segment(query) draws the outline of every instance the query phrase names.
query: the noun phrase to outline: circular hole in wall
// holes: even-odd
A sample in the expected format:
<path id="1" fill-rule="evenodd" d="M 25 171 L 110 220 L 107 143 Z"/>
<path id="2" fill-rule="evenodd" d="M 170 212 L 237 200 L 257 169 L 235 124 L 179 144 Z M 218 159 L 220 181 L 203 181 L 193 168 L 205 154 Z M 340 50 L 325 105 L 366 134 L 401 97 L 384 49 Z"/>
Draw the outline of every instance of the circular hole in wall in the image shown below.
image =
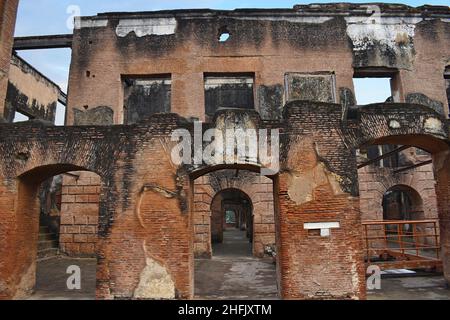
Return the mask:
<path id="1" fill-rule="evenodd" d="M 222 27 L 219 29 L 219 33 L 218 40 L 220 42 L 224 42 L 228 41 L 231 35 L 230 33 L 226 27 Z"/>

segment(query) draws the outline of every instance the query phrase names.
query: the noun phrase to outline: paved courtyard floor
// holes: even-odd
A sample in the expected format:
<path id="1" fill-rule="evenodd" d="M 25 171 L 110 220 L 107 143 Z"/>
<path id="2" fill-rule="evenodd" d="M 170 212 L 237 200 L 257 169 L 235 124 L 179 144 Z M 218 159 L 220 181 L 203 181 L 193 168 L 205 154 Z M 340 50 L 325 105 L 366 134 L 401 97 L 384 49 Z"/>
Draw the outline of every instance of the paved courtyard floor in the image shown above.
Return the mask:
<path id="1" fill-rule="evenodd" d="M 251 245 L 245 235 L 245 231 L 240 231 L 236 229 L 225 230 L 223 243 L 218 244 L 213 246 L 213 255 L 212 259 L 197 259 L 195 265 L 195 295 L 197 299 L 277 299 L 276 270 L 275 265 L 271 258 L 262 259 L 253 257 Z"/>
<path id="2" fill-rule="evenodd" d="M 394 277 L 382 278 L 381 283 L 381 290 L 368 290 L 367 295 L 368 300 L 450 300 L 450 288 L 447 287 L 445 279 L 441 276 L 408 276 L 406 277 Z"/>
<path id="3" fill-rule="evenodd" d="M 213 259 L 199 259 L 195 261 L 195 299 L 278 299 L 276 279 L 276 268 L 271 259 L 261 259 L 251 256 L 251 245 L 245 237 L 245 233 L 238 230 L 229 230 L 224 233 L 224 242 L 213 247 Z M 95 299 L 96 259 L 74 259 L 63 257 L 58 257 L 38 262 L 35 292 L 29 299 L 34 300 L 86 300 Z M 368 290 L 368 300 L 450 300 L 450 291 L 442 275 L 420 276 L 416 275 L 398 276 L 390 275 L 382 278 L 381 285 L 381 290 Z M 81 272 L 81 290 L 69 290 L 66 283 L 70 274 L 66 274 L 67 268 L 72 265 L 80 266 Z"/>
<path id="4" fill-rule="evenodd" d="M 96 259 L 75 259 L 63 257 L 58 257 L 38 262 L 37 269 L 35 292 L 29 299 L 32 300 L 90 300 L 95 299 L 96 275 Z M 72 275 L 67 273 L 68 267 L 74 265 L 79 266 L 81 271 L 81 290 L 69 290 L 67 287 L 67 279 Z"/>

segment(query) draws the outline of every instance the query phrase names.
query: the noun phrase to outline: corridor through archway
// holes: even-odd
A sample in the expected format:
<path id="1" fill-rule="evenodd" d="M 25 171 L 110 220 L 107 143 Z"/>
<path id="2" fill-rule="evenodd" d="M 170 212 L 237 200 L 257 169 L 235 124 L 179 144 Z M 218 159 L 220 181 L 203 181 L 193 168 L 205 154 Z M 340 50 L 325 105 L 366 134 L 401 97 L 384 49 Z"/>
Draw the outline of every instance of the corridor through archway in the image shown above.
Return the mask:
<path id="1" fill-rule="evenodd" d="M 199 299 L 272 299 L 278 296 L 275 255 L 271 256 L 270 252 L 275 253 L 275 228 L 269 226 L 274 225 L 274 216 L 273 205 L 267 205 L 273 201 L 273 182 L 269 179 L 250 172 L 236 172 L 232 170 L 220 170 L 201 177 L 201 183 L 195 182 L 194 193 L 197 199 L 202 199 L 202 204 L 209 203 L 209 214 L 202 214 L 203 222 L 202 237 L 208 237 L 209 242 L 204 238 L 203 243 L 208 242 L 209 254 L 198 255 L 195 264 L 195 296 Z M 246 176 L 246 183 L 237 186 L 230 182 L 236 174 Z M 198 225 L 194 230 L 196 239 L 200 237 Z M 206 210 L 206 205 L 196 205 L 197 210 Z M 198 211 L 193 213 L 194 218 L 204 211 Z M 255 243 L 262 247 L 256 248 Z M 265 241 L 266 245 L 261 244 Z"/>

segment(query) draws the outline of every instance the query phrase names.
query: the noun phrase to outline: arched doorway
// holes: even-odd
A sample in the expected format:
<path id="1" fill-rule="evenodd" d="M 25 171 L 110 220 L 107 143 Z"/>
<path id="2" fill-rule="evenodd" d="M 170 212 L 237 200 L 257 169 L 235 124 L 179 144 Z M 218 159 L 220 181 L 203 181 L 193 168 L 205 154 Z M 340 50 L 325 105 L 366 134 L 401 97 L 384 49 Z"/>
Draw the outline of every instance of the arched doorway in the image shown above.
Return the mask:
<path id="1" fill-rule="evenodd" d="M 383 196 L 382 207 L 383 205 L 383 220 L 402 220 L 406 221 L 411 220 L 418 220 L 423 219 L 423 202 L 419 193 L 411 187 L 404 185 L 397 185 L 387 190 Z M 404 231 L 412 232 L 412 225 L 410 224 L 403 225 Z"/>
<path id="2" fill-rule="evenodd" d="M 191 212 L 193 225 L 195 262 L 194 283 L 194 294 L 197 299 L 239 299 L 246 298 L 259 299 L 278 298 L 276 251 L 274 194 L 275 189 L 273 180 L 260 174 L 255 168 L 248 166 L 211 168 L 191 176 L 194 205 Z M 269 243 L 272 250 L 269 254 L 265 249 Z"/>
<path id="3" fill-rule="evenodd" d="M 396 135 L 375 139 L 363 147 L 383 145 L 390 147 L 389 151 L 363 163 L 358 168 L 368 165 L 373 165 L 378 161 L 387 161 L 394 156 L 400 158 L 395 164 L 378 168 L 381 185 L 389 189 L 378 188 L 375 184 L 366 183 L 365 187 L 370 190 L 378 191 L 378 197 L 374 197 L 374 203 L 367 202 L 367 197 L 360 197 L 361 207 L 365 204 L 369 204 L 368 210 L 376 210 L 377 206 L 381 207 L 383 215 L 377 215 L 377 219 L 363 221 L 366 253 L 366 266 L 377 265 L 385 272 L 392 275 L 385 277 L 393 280 L 385 280 L 386 285 L 380 292 L 372 291 L 368 292 L 375 297 L 385 294 L 388 298 L 393 293 L 390 289 L 396 274 L 401 273 L 405 283 L 413 288 L 418 284 L 414 282 L 414 276 L 409 278 L 408 273 L 428 272 L 424 281 L 429 281 L 430 277 L 441 277 L 434 271 L 444 269 L 445 277 L 446 260 L 445 256 L 446 228 L 441 228 L 446 221 L 443 217 L 442 205 L 445 201 L 445 192 L 440 194 L 440 188 L 446 184 L 445 177 L 448 168 L 442 164 L 447 160 L 447 145 L 434 137 L 423 135 Z M 424 186 L 424 179 L 411 179 L 415 171 L 419 175 L 428 169 L 426 181 L 433 180 L 430 188 Z M 437 201 L 437 207 L 434 212 L 430 212 L 430 196 L 431 192 Z M 416 154 L 413 160 L 404 158 L 407 152 Z M 447 279 L 442 278 L 443 283 Z"/>
<path id="4" fill-rule="evenodd" d="M 418 248 L 417 253 L 423 255 L 431 252 L 431 257 L 437 257 L 435 247 L 436 245 L 437 229 L 435 229 L 436 223 L 431 222 L 431 220 L 424 220 L 423 200 L 420 194 L 414 189 L 405 185 L 397 185 L 388 189 L 383 196 L 382 207 L 383 205 L 383 219 L 386 223 L 384 226 L 385 237 L 391 240 L 393 239 L 395 243 L 400 244 L 405 247 L 409 247 L 413 246 Z M 393 224 L 386 224 L 391 220 Z"/>
<path id="5" fill-rule="evenodd" d="M 15 298 L 26 298 L 43 300 L 50 299 L 95 299 L 96 289 L 96 254 L 99 201 L 99 189 L 94 188 L 90 197 L 87 193 L 88 188 L 92 188 L 90 179 L 88 184 L 79 180 L 70 184 L 70 181 L 75 180 L 75 172 L 89 172 L 100 184 L 101 178 L 96 173 L 74 165 L 66 164 L 56 164 L 37 167 L 22 174 L 17 178 L 18 186 L 16 214 L 19 220 L 17 224 L 20 229 L 17 233 L 18 241 L 22 244 L 16 256 L 15 267 L 21 275 L 19 282 L 19 288 Z M 70 275 L 74 275 L 73 281 L 69 281 Z"/>

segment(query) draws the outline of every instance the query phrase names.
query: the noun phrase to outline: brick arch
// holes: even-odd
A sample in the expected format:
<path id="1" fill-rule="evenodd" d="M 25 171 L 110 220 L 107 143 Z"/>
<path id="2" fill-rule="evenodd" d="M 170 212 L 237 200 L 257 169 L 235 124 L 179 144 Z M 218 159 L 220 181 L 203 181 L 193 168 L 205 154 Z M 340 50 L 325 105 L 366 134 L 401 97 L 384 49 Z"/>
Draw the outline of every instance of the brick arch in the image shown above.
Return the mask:
<path id="1" fill-rule="evenodd" d="M 23 277 L 7 261 L 14 261 L 12 256 L 17 244 L 14 239 L 15 233 L 9 231 L 15 228 L 15 198 L 20 191 L 18 176 L 28 177 L 27 172 L 41 173 L 45 167 L 49 175 L 72 170 L 88 170 L 101 176 L 105 186 L 99 221 L 99 239 L 97 277 L 97 298 L 134 297 L 135 289 L 142 283 L 146 288 L 147 271 L 153 267 L 154 263 L 145 258 L 153 257 L 158 260 L 154 252 L 169 251 L 172 261 L 160 261 L 161 265 L 170 264 L 170 275 L 175 283 L 177 296 L 183 298 L 193 297 L 192 285 L 193 271 L 191 264 L 193 258 L 191 226 L 187 212 L 190 180 L 185 170 L 170 162 L 171 133 L 174 129 L 192 126 L 179 123 L 179 117 L 173 114 L 154 118 L 149 121 L 130 126 L 119 126 L 47 127 L 37 122 L 32 121 L 21 124 L 0 125 L 0 153 L 2 157 L 0 164 L 0 222 L 0 240 L 8 245 L 6 249 L 10 252 L 5 264 L 0 267 L 0 298 L 10 298 L 16 296 L 22 286 L 18 280 Z M 140 225 L 136 215 L 137 195 L 143 186 L 147 188 L 146 197 L 150 197 L 144 214 L 151 219 L 156 217 L 155 227 L 162 226 L 161 232 L 165 232 L 165 222 L 173 218 L 180 221 L 179 229 L 175 228 L 173 239 L 180 245 L 170 247 L 150 241 L 149 230 Z M 157 201 L 176 203 L 168 215 L 158 216 L 160 207 L 154 205 L 153 199 Z M 123 245 L 124 241 L 131 245 Z"/>
<path id="2" fill-rule="evenodd" d="M 216 193 L 212 199 L 211 203 L 212 201 L 213 203 L 220 194 L 221 193 L 228 191 L 237 191 L 243 194 L 245 198 L 249 200 L 252 208 L 253 210 L 253 203 L 249 194 L 241 189 L 236 187 L 227 187 L 229 188 L 224 188 L 217 192 Z M 253 190 L 248 190 L 253 194 L 254 194 Z"/>
<path id="3" fill-rule="evenodd" d="M 256 110 L 242 109 L 224 109 L 220 110 L 217 110 L 211 124 L 206 126 L 209 128 L 214 128 L 220 132 L 226 137 L 226 131 L 231 130 L 256 130 L 257 139 L 259 139 L 260 134 L 257 130 L 262 129 L 268 130 L 266 139 L 269 141 L 268 149 L 270 149 L 272 139 L 272 135 L 269 129 L 280 129 L 278 124 L 274 126 L 268 125 L 262 120 L 260 115 Z M 272 179 L 276 176 L 277 172 L 272 172 L 276 170 L 263 163 L 261 156 L 258 152 L 255 159 L 246 159 L 246 161 L 239 161 L 236 163 L 226 163 L 222 162 L 214 164 L 202 162 L 201 164 L 192 164 L 184 166 L 184 170 L 189 174 L 190 178 L 194 180 L 208 173 L 224 169 L 231 169 L 246 170 L 258 173 L 271 173 L 271 175 L 266 175 Z M 189 126 L 189 133 L 195 133 L 195 124 Z"/>
<path id="4" fill-rule="evenodd" d="M 107 177 L 114 164 L 114 160 L 110 148 L 109 143 L 104 141 L 71 137 L 69 141 L 62 143 L 67 137 L 61 137 L 58 139 L 46 136 L 38 138 L 32 138 L 27 142 L 17 142 L 13 144 L 3 143 L 2 148 L 8 150 L 9 157 L 5 158 L 2 168 L 4 179 L 9 179 L 25 175 L 33 174 L 33 172 L 39 173 L 39 170 L 53 170 L 57 175 L 60 170 L 60 172 L 83 170 L 97 173 L 98 175 Z"/>
<path id="5" fill-rule="evenodd" d="M 405 145 L 421 148 L 431 153 L 433 161 L 433 170 L 436 181 L 436 202 L 438 211 L 441 243 L 441 255 L 443 262 L 444 275 L 448 283 L 450 283 L 450 200 L 450 145 L 448 120 L 444 116 L 425 106 L 409 104 L 374 104 L 354 110 L 353 118 L 355 119 L 357 129 L 349 130 L 346 136 L 347 143 L 356 149 L 368 145 L 380 145 L 384 144 Z"/>
<path id="6" fill-rule="evenodd" d="M 425 125 L 427 118 L 436 119 L 436 114 L 424 107 L 388 104 L 358 113 L 355 119 L 342 119 L 342 106 L 307 102 L 293 102 L 285 108 L 286 118 L 280 122 L 263 124 L 266 128 L 277 127 L 282 130 L 281 171 L 273 180 L 276 185 L 277 256 L 280 273 L 279 280 L 283 297 L 294 298 L 350 297 L 364 297 L 364 267 L 357 193 L 356 160 L 353 149 L 364 144 L 382 143 L 413 144 L 432 152 L 437 180 L 438 202 L 442 233 L 444 269 L 447 279 L 450 279 L 450 162 L 447 129 L 444 119 L 437 119 L 445 124 L 438 131 L 434 120 Z M 133 291 L 142 276 L 145 283 L 147 273 L 143 240 L 146 236 L 146 230 L 140 227 L 135 214 L 136 200 L 133 196 L 145 185 L 155 194 L 151 199 L 177 202 L 170 214 L 180 220 L 183 226 L 176 230 L 179 237 L 179 250 L 171 253 L 176 261 L 173 277 L 177 279 L 177 290 L 182 298 L 192 297 L 192 221 L 187 209 L 191 209 L 192 175 L 211 171 L 218 167 L 202 166 L 189 176 L 184 169 L 170 163 L 170 132 L 177 128 L 184 128 L 191 132 L 193 125 L 180 123 L 178 116 L 157 116 L 153 120 L 130 126 L 86 127 L 45 127 L 34 122 L 0 126 L 0 153 L 2 157 L 0 169 L 0 241 L 9 245 L 8 249 L 15 249 L 11 231 L 15 226 L 15 198 L 18 191 L 17 176 L 39 166 L 68 163 L 99 173 L 108 185 L 105 206 L 102 210 L 99 236 L 109 239 L 107 249 L 101 252 L 100 285 L 96 288 L 103 298 L 133 297 Z M 304 223 L 339 222 L 340 228 L 331 232 L 332 236 L 324 239 L 314 239 L 316 233 L 309 233 L 304 227 Z M 11 289 L 17 278 L 6 264 L 0 275 L 0 288 L 9 288 L 0 293 L 4 298 L 15 294 Z M 147 214 L 150 220 L 159 210 L 158 206 L 149 206 Z M 389 119 L 400 122 L 400 128 L 389 128 Z M 323 275 L 319 289 L 314 280 L 318 272 Z M 145 247 L 149 252 L 168 249 L 161 246 L 154 248 Z M 305 156 L 312 161 L 305 166 Z M 340 255 L 328 255 L 332 250 Z M 139 266 L 130 270 L 129 264 Z M 155 225 L 162 225 L 162 221 L 155 221 Z M 243 164 L 233 167 L 244 169 Z M 336 281 L 336 274 L 340 275 L 340 281 Z M 251 165 L 255 171 L 259 166 Z"/>
<path id="7" fill-rule="evenodd" d="M 373 104 L 361 107 L 352 111 L 354 120 L 349 120 L 349 124 L 355 120 L 357 124 L 357 129 L 348 131 L 346 136 L 347 142 L 355 148 L 368 145 L 394 144 L 399 145 L 409 145 L 418 147 L 431 153 L 437 153 L 448 149 L 449 135 L 448 123 L 446 118 L 432 109 L 426 106 L 410 104 L 396 104 Z"/>
<path id="8" fill-rule="evenodd" d="M 412 207 L 411 211 L 412 210 L 411 214 L 413 215 L 410 219 L 415 220 L 424 219 L 424 214 L 423 201 L 422 197 L 417 190 L 410 186 L 405 184 L 396 184 L 386 190 L 385 194 L 390 191 L 401 191 L 406 193 L 409 197 L 412 203 L 411 202 Z"/>
<path id="9" fill-rule="evenodd" d="M 348 132 L 346 136 L 353 148 L 359 148 L 364 146 L 389 144 L 394 145 L 406 145 L 423 149 L 435 155 L 444 152 L 449 149 L 448 121 L 434 110 L 426 106 L 410 104 L 397 104 L 375 104 L 359 107 L 350 112 L 357 125 L 357 129 Z M 383 219 L 381 202 L 384 194 L 387 190 L 397 184 L 403 184 L 414 188 L 421 194 L 429 191 L 416 179 L 410 179 L 406 173 L 397 174 L 395 178 L 391 175 L 377 176 L 378 183 L 367 183 L 360 175 L 370 174 L 371 165 L 359 170 L 359 177 L 361 194 L 365 191 L 366 197 L 370 194 L 375 195 L 364 200 L 361 204 L 361 211 L 363 220 Z M 432 212 L 436 207 L 436 198 L 430 195 L 425 211 L 425 217 L 433 218 Z M 368 212 L 375 210 L 375 214 L 368 214 Z"/>
<path id="10" fill-rule="evenodd" d="M 37 166 L 32 169 L 18 175 L 17 177 L 19 180 L 40 183 L 53 176 L 72 171 L 88 171 L 95 172 L 85 168 L 77 165 L 64 163 L 56 163 L 54 164 L 48 164 Z"/>
<path id="11" fill-rule="evenodd" d="M 253 206 L 253 253 L 257 256 L 264 256 L 264 246 L 275 244 L 275 239 L 274 200 L 273 196 L 274 192 L 274 184 L 271 178 L 258 175 L 255 170 L 247 171 L 239 167 L 239 178 L 227 178 L 226 174 L 220 176 L 221 173 L 227 172 L 234 176 L 236 171 L 231 169 L 213 170 L 206 174 L 197 178 L 194 182 L 194 210 L 192 214 L 194 222 L 194 252 L 197 257 L 211 257 L 212 252 L 211 243 L 211 207 L 214 197 L 223 190 L 230 189 L 236 189 L 245 193 L 251 199 Z"/>
<path id="12" fill-rule="evenodd" d="M 25 123 L 2 126 L 0 148 L 3 155 L 0 170 L 0 179 L 3 183 L 4 189 L 1 193 L 0 215 L 3 220 L 10 223 L 0 226 L 1 241 L 8 244 L 1 248 L 9 251 L 2 256 L 10 256 L 7 261 L 12 261 L 13 268 L 4 266 L 0 267 L 0 284 L 6 281 L 6 285 L 1 285 L 0 296 L 9 298 L 24 295 L 34 281 L 34 260 L 24 255 L 23 266 L 16 267 L 20 262 L 10 253 L 20 249 L 20 244 L 14 239 L 20 236 L 15 233 L 23 230 L 6 231 L 14 227 L 19 216 L 15 214 L 21 190 L 28 189 L 29 194 L 33 194 L 37 184 L 42 180 L 58 174 L 75 170 L 95 173 L 106 187 L 99 205 L 97 232 L 97 245 L 96 252 L 99 257 L 97 271 L 101 276 L 96 280 L 108 283 L 109 274 L 102 271 L 108 259 L 103 252 L 103 244 L 110 231 L 115 213 L 118 208 L 115 203 L 121 195 L 117 190 L 117 162 L 120 158 L 119 154 L 123 151 L 123 147 L 112 148 L 113 141 L 120 141 L 124 139 L 117 136 L 117 132 L 113 132 L 109 129 L 100 127 L 48 127 L 38 123 L 30 121 Z M 26 265 L 30 265 L 29 270 L 23 270 Z M 22 284 L 19 279 L 25 279 Z M 27 280 L 24 274 L 29 275 Z"/>
<path id="13" fill-rule="evenodd" d="M 0 249 L 0 254 L 4 260 L 0 270 L 0 277 L 4 290 L 0 292 L 0 297 L 19 298 L 25 297 L 30 294 L 35 284 L 37 249 L 37 245 L 39 229 L 39 214 L 40 208 L 37 195 L 41 183 L 46 180 L 56 175 L 72 171 L 90 171 L 78 165 L 63 163 L 61 164 L 47 164 L 35 167 L 25 172 L 19 171 L 20 175 L 13 179 L 8 180 L 8 187 L 2 190 L 0 197 L 1 206 L 0 207 L 0 219 L 5 219 L 9 223 L 1 226 L 1 234 L 7 234 L 4 244 Z M 6 201 L 8 198 L 11 205 L 7 208 Z"/>
<path id="14" fill-rule="evenodd" d="M 261 173 L 262 166 L 258 164 L 244 163 L 237 163 L 233 164 L 223 164 L 211 165 L 203 164 L 199 166 L 190 166 L 186 169 L 189 174 L 190 179 L 194 180 L 209 173 L 214 172 L 221 170 L 228 169 L 234 169 L 242 171 L 248 171 L 256 173 Z M 273 179 L 273 176 L 267 176 L 268 178 Z"/>
<path id="15" fill-rule="evenodd" d="M 389 168 L 377 168 L 377 170 L 373 170 L 373 166 L 367 166 L 359 170 L 359 184 L 361 196 L 364 196 L 364 201 L 361 201 L 361 214 L 362 220 L 383 220 L 383 211 L 382 202 L 384 194 L 389 190 L 398 186 L 403 186 L 412 190 L 420 196 L 422 194 L 427 196 L 423 199 L 424 205 L 422 205 L 423 211 L 423 218 L 430 219 L 436 219 L 437 206 L 435 193 L 430 191 L 427 184 L 422 181 L 420 175 L 416 174 L 410 175 L 406 172 L 395 175 L 390 174 Z M 376 178 L 371 177 L 375 174 Z M 432 167 L 431 164 L 426 166 Z"/>

